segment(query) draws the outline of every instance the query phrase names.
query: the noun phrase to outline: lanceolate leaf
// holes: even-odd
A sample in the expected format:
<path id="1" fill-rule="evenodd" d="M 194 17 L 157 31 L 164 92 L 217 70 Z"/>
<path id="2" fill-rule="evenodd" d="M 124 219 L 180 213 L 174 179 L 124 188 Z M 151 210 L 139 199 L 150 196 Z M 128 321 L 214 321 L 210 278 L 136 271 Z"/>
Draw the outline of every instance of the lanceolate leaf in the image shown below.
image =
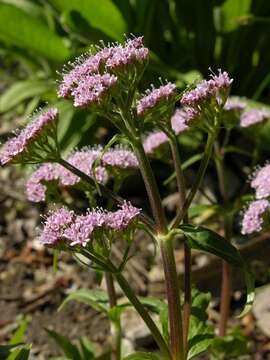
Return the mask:
<path id="1" fill-rule="evenodd" d="M 19 81 L 15 83 L 10 87 L 1 95 L 0 100 L 0 112 L 5 112 L 11 109 L 18 104 L 23 101 L 27 99 L 31 98 L 35 96 L 41 95 L 51 90 L 51 85 L 47 81 L 39 80 L 26 80 L 24 81 Z M 0 6 L 1 8 L 1 3 Z"/>
<path id="2" fill-rule="evenodd" d="M 246 314 L 251 310 L 252 304 L 254 300 L 254 280 L 253 276 L 247 269 L 245 262 L 236 247 L 235 247 L 218 234 L 206 228 L 188 224 L 186 225 L 181 225 L 180 227 L 181 231 L 185 234 L 187 243 L 191 248 L 201 250 L 215 255 L 221 258 L 231 264 L 242 269 L 244 273 L 247 291 L 247 299 L 245 307 L 243 311 L 240 316 L 244 316 Z"/>
<path id="3" fill-rule="evenodd" d="M 81 360 L 81 356 L 77 347 L 70 342 L 69 339 L 58 333 L 52 330 L 46 329 L 45 329 L 50 337 L 52 337 L 60 348 L 61 348 L 64 353 L 69 359 L 76 360 Z"/>
<path id="4" fill-rule="evenodd" d="M 102 312 L 107 313 L 109 308 L 108 305 L 108 297 L 106 293 L 104 291 L 95 289 L 91 290 L 92 289 L 79 289 L 79 290 L 72 292 L 63 302 L 59 308 L 60 311 L 69 301 L 75 300 L 86 304 L 90 306 L 96 310 Z"/>
<path id="5" fill-rule="evenodd" d="M 32 50 L 48 59 L 61 62 L 65 60 L 69 57 L 69 51 L 65 45 L 63 39 L 51 30 L 43 23 L 37 19 L 31 16 L 22 10 L 12 5 L 0 3 L 0 39 L 8 44 L 14 45 L 20 48 L 25 48 L 29 50 Z"/>
<path id="6" fill-rule="evenodd" d="M 238 250 L 221 236 L 213 231 L 203 227 L 195 226 L 187 224 L 189 225 L 181 225 L 180 228 L 187 238 L 188 245 L 192 248 L 208 252 L 217 256 L 225 260 L 233 265 L 242 267 L 244 264 L 243 260 Z"/>

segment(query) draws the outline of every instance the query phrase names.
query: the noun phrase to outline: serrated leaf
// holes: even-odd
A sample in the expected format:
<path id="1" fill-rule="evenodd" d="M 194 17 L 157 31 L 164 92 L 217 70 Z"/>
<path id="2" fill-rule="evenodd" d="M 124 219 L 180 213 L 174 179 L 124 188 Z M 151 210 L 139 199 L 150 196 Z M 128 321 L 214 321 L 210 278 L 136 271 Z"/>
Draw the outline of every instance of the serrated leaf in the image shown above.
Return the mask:
<path id="1" fill-rule="evenodd" d="M 121 13 L 112 1 L 108 0 L 97 1 L 95 0 L 80 0 L 82 1 L 74 0 L 48 0 L 53 5 L 59 10 L 64 12 L 71 11 L 76 11 L 80 13 L 82 17 L 86 19 L 92 27 L 96 28 L 102 31 L 113 39 L 117 40 L 121 40 L 126 30 L 126 24 L 124 19 Z"/>
<path id="2" fill-rule="evenodd" d="M 57 344 L 68 358 L 74 360 L 82 360 L 78 348 L 70 342 L 70 340 L 66 337 L 60 334 L 55 331 L 47 329 L 45 329 L 49 336 L 53 338 Z"/>
<path id="3" fill-rule="evenodd" d="M 61 62 L 65 60 L 69 57 L 69 52 L 62 38 L 55 33 L 47 26 L 36 18 L 31 16 L 16 6 L 0 3 L 0 39 L 6 43 L 11 44 L 24 49 L 32 50 L 48 59 Z"/>
<path id="4" fill-rule="evenodd" d="M 65 299 L 61 305 L 58 310 L 60 310 L 69 302 L 73 300 L 81 302 L 86 304 L 93 308 L 97 311 L 99 311 L 107 314 L 109 309 L 108 302 L 108 297 L 107 295 L 104 291 L 96 289 L 80 289 L 73 292 Z"/>
<path id="5" fill-rule="evenodd" d="M 10 86 L 0 97 L 0 112 L 5 112 L 11 109 L 26 99 L 41 95 L 51 90 L 51 86 L 47 82 L 40 80 L 26 80 L 24 81 L 19 81 Z M 1 3 L 0 5 L 0 12 L 1 10 Z"/>
<path id="6" fill-rule="evenodd" d="M 135 353 L 130 355 L 124 358 L 123 360 L 161 360 L 161 359 L 158 355 L 149 353 L 141 352 L 137 352 Z"/>
<path id="7" fill-rule="evenodd" d="M 213 231 L 209 229 L 202 227 L 188 224 L 186 225 L 180 225 L 179 229 L 180 228 L 187 238 L 188 245 L 192 248 L 208 252 L 217 256 L 221 258 L 229 263 L 233 265 L 242 267 L 244 264 L 243 260 L 238 250 L 231 244 L 221 236 Z"/>

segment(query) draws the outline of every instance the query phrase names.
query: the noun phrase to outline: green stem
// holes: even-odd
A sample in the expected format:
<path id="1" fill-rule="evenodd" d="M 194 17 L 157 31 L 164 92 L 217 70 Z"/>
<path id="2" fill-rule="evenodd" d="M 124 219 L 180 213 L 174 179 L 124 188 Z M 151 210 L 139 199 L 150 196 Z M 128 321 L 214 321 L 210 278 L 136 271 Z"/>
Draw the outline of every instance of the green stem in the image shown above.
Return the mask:
<path id="1" fill-rule="evenodd" d="M 220 313 L 219 330 L 219 336 L 225 336 L 227 331 L 227 324 L 229 316 L 230 306 L 230 302 L 232 287 L 232 266 L 225 261 L 222 261 L 222 276 L 221 299 Z M 223 199 L 224 206 L 227 206 L 229 201 L 225 176 L 224 165 L 224 148 L 220 149 L 218 143 L 216 142 L 214 147 L 215 151 L 215 161 L 218 178 L 219 187 L 220 193 Z M 232 228 L 231 219 L 226 213 L 223 217 L 224 235 L 226 240 L 229 242 L 231 241 L 231 234 Z"/>
<path id="2" fill-rule="evenodd" d="M 114 275 L 119 285 L 126 296 L 139 314 L 151 332 L 152 335 L 160 349 L 165 359 L 173 359 L 167 345 L 159 330 L 147 311 L 146 310 L 137 297 L 134 293 L 129 284 L 126 280 L 121 273 L 116 272 Z"/>
<path id="3" fill-rule="evenodd" d="M 188 342 L 189 322 L 191 306 L 191 250 L 185 241 L 184 246 L 184 294 L 183 317 L 183 338 L 185 353 L 189 352 L 188 351 Z M 174 134 L 168 134 L 176 175 L 177 185 L 179 197 L 179 201 L 178 214 L 182 213 L 186 198 L 186 192 L 185 181 L 182 169 L 181 160 L 178 147 L 177 140 Z M 187 213 L 184 217 L 184 222 L 188 224 L 188 216 Z"/>
<path id="4" fill-rule="evenodd" d="M 64 160 L 65 159 L 59 158 L 58 163 L 79 177 L 85 182 L 91 186 L 94 187 L 96 186 L 95 181 L 89 176 L 75 167 L 71 164 Z M 102 184 L 98 184 L 101 192 L 103 196 L 114 201 L 119 204 L 123 204 L 124 203 L 124 199 L 120 196 Z M 139 216 L 140 220 L 145 224 L 153 231 L 154 231 L 153 223 L 151 219 L 146 215 L 141 213 Z"/>
<path id="5" fill-rule="evenodd" d="M 169 319 L 170 329 L 170 335 L 172 358 L 174 360 L 185 360 L 185 354 L 183 340 L 182 315 L 181 313 L 180 290 L 179 286 L 174 254 L 173 250 L 172 237 L 170 236 L 163 237 L 159 237 L 159 242 L 161 250 L 164 272 L 166 289 L 168 304 Z"/>
<path id="6" fill-rule="evenodd" d="M 111 322 L 111 326 L 112 346 L 112 353 L 111 360 L 121 360 L 121 325 L 120 318 L 118 318 L 118 319 Z M 108 296 L 109 300 L 110 308 L 112 309 L 117 306 L 117 300 L 114 283 L 112 274 L 108 272 L 105 272 L 105 278 Z"/>
<path id="7" fill-rule="evenodd" d="M 145 185 L 151 207 L 152 211 L 157 227 L 157 233 L 167 233 L 167 226 L 164 211 L 162 207 L 161 199 L 155 178 L 152 169 L 141 142 L 141 139 L 133 138 L 131 141 L 133 149 L 137 158 L 139 163 L 140 169 Z"/>
<path id="8" fill-rule="evenodd" d="M 216 131 L 208 132 L 208 136 L 204 154 L 198 171 L 197 176 L 193 185 L 188 195 L 184 205 L 183 209 L 175 218 L 171 226 L 171 228 L 175 228 L 179 225 L 186 214 L 192 202 L 197 191 L 201 184 L 211 157 L 212 153 L 213 145 L 217 135 Z"/>

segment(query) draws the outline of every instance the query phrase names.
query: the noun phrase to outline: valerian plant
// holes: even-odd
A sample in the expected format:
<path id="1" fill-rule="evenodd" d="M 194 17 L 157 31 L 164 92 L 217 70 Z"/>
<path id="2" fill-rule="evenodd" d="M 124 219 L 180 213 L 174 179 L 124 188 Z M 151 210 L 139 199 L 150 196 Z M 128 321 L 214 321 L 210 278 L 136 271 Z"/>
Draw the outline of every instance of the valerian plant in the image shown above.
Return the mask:
<path id="1" fill-rule="evenodd" d="M 270 117 L 266 110 L 245 110 L 246 104 L 236 100 L 228 98 L 232 81 L 227 72 L 219 70 L 207 80 L 202 80 L 181 94 L 173 83 L 163 82 L 158 88 L 152 87 L 143 94 L 139 93 L 139 85 L 148 62 L 149 50 L 144 46 L 142 37 L 134 37 L 121 44 L 98 47 L 71 65 L 69 70 L 64 73 L 59 85 L 58 96 L 72 100 L 75 107 L 82 107 L 103 117 L 112 123 L 118 131 L 105 147 L 99 145 L 76 150 L 66 157 L 62 156 L 57 136 L 58 109 L 51 108 L 35 114 L 27 126 L 4 144 L 0 156 L 2 166 L 9 164 L 41 164 L 28 179 L 26 190 L 29 200 L 36 202 L 53 200 L 58 207 L 46 215 L 39 237 L 43 244 L 56 250 L 69 252 L 85 265 L 105 274 L 107 293 L 105 298 L 98 293 L 80 292 L 73 296 L 106 313 L 112 324 L 112 359 L 121 360 L 121 313 L 126 306 L 133 306 L 146 324 L 159 348 L 159 354 L 137 353 L 130 355 L 125 359 L 159 359 L 178 360 L 191 359 L 208 348 L 214 339 L 214 334 L 205 314 L 198 319 L 194 307 L 205 313 L 210 299 L 191 289 L 191 249 L 198 249 L 217 256 L 223 260 L 223 274 L 221 299 L 220 336 L 226 334 L 231 292 L 231 266 L 242 269 L 247 284 L 247 303 L 242 315 L 250 310 L 253 299 L 253 279 L 240 253 L 232 243 L 232 221 L 235 211 L 230 211 L 230 200 L 228 196 L 228 187 L 224 173 L 224 158 L 231 149 L 229 143 L 231 130 L 235 127 L 248 127 L 259 126 Z M 130 249 L 138 228 L 151 236 L 159 247 L 163 265 L 167 302 L 138 298 L 122 272 L 130 258 Z M 215 161 L 222 201 L 220 216 L 222 220 L 224 237 L 205 227 L 192 225 L 189 219 L 189 210 L 196 194 L 201 187 L 211 157 Z M 269 177 L 269 164 L 256 172 L 251 184 L 256 191 L 257 200 L 250 204 L 243 217 L 242 234 L 260 231 L 267 226 L 270 188 Z M 151 159 L 161 155 L 164 145 L 170 149 L 177 187 L 177 210 L 173 219 L 168 219 L 162 203 L 161 194 L 151 164 Z M 207 137 L 203 154 L 199 156 L 201 162 L 191 188 L 187 191 L 178 138 L 195 129 Z M 139 170 L 143 179 L 152 213 L 148 215 L 118 194 L 125 178 Z M 178 280 L 174 251 L 175 240 L 181 241 L 184 247 L 185 267 L 183 292 Z M 89 209 L 85 212 L 80 212 L 72 201 L 66 201 L 64 194 L 74 187 L 82 191 L 89 202 Z M 128 300 L 126 305 L 118 305 L 113 282 L 117 282 Z M 113 252 L 116 240 L 123 243 L 122 258 L 116 261 Z M 150 311 L 160 314 L 160 324 L 156 323 L 150 315 Z M 97 206 L 100 199 L 106 204 L 103 208 Z M 227 133 L 220 139 L 221 130 Z M 169 318 L 169 330 L 166 324 Z M 240 209 L 239 203 L 235 208 Z M 77 192 L 70 192 L 70 196 Z"/>

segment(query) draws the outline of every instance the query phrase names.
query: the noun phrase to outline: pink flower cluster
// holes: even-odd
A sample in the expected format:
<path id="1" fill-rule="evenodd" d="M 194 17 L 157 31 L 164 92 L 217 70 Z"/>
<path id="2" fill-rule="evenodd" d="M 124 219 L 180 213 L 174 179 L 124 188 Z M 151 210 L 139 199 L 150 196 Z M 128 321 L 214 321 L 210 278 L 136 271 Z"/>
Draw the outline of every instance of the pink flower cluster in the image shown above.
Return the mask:
<path id="1" fill-rule="evenodd" d="M 125 201 L 116 212 L 107 212 L 100 210 L 92 210 L 83 215 L 76 216 L 73 211 L 69 211 L 64 208 L 58 209 L 47 217 L 42 231 L 40 235 L 40 240 L 43 244 L 52 246 L 56 245 L 59 241 L 67 241 L 70 246 L 79 245 L 86 246 L 88 242 L 92 240 L 94 231 L 99 228 L 105 231 L 120 231 L 126 229 L 131 223 L 140 213 L 140 209 L 133 206 L 128 202 Z"/>
<path id="2" fill-rule="evenodd" d="M 251 186 L 256 192 L 256 200 L 250 203 L 249 207 L 244 213 L 242 223 L 242 234 L 250 234 L 254 232 L 260 231 L 262 229 L 263 219 L 262 215 L 270 208 L 270 202 L 265 198 L 269 198 L 270 194 L 270 164 L 266 164 L 265 166 L 255 171 L 255 173 L 251 182 Z"/>
<path id="3" fill-rule="evenodd" d="M 91 104 L 100 103 L 100 101 L 104 99 L 104 97 L 112 88 L 112 87 L 116 85 L 117 81 L 117 77 L 113 75 L 105 74 L 103 75 L 97 74 L 83 77 L 79 83 L 77 87 L 72 90 L 71 94 L 74 98 L 74 107 L 81 107 L 86 106 Z"/>
<path id="4" fill-rule="evenodd" d="M 35 140 L 43 133 L 56 121 L 58 114 L 57 108 L 51 108 L 45 112 L 41 113 L 33 118 L 33 120 L 22 130 L 16 135 L 5 143 L 1 150 L 0 155 L 0 162 L 2 166 L 8 163 L 17 162 L 18 158 L 25 155 L 29 151 L 30 147 L 34 144 Z"/>
<path id="5" fill-rule="evenodd" d="M 265 121 L 270 119 L 270 112 L 266 110 L 262 109 L 252 109 L 250 110 L 245 112 L 241 115 L 240 122 L 240 126 L 245 128 L 256 124 L 261 123 Z"/>
<path id="6" fill-rule="evenodd" d="M 255 200 L 249 204 L 249 206 L 245 212 L 243 217 L 241 233 L 244 235 L 253 233 L 262 230 L 263 219 L 263 215 L 270 206 L 270 203 L 266 200 Z"/>
<path id="7" fill-rule="evenodd" d="M 119 71 L 124 70 L 127 66 L 144 63 L 148 60 L 149 50 L 143 46 L 143 37 L 137 37 L 139 38 L 130 39 L 123 45 L 117 45 L 100 49 L 97 53 L 88 57 L 81 57 L 73 64 L 71 64 L 72 69 L 63 75 L 63 79 L 59 87 L 58 94 L 61 97 L 65 97 L 74 96 L 74 106 L 85 106 L 93 103 L 97 103 L 101 102 L 105 94 L 109 91 L 112 86 L 116 85 L 117 81 L 117 76 L 110 74 L 110 72 L 116 73 Z"/>
<path id="8" fill-rule="evenodd" d="M 160 131 L 150 133 L 144 140 L 143 145 L 146 154 L 152 154 L 154 151 L 155 150 L 165 143 L 167 143 L 169 139 L 168 138 L 168 137 L 164 132 Z"/>
<path id="9" fill-rule="evenodd" d="M 140 99 L 137 103 L 137 115 L 142 116 L 147 112 L 155 107 L 161 102 L 165 100 L 166 102 L 169 98 L 173 98 L 176 94 L 176 88 L 175 84 L 169 83 L 158 88 L 151 87 L 153 88 L 152 89 L 147 91 L 145 96 Z"/>
<path id="10" fill-rule="evenodd" d="M 224 108 L 226 111 L 230 111 L 241 112 L 245 109 L 246 105 L 245 103 L 239 100 L 232 98 L 228 98 L 224 106 Z"/>
<path id="11" fill-rule="evenodd" d="M 199 117 L 199 111 L 192 108 L 187 107 L 182 109 L 176 109 L 175 113 L 171 118 L 171 126 L 176 135 L 178 135 L 188 129 L 191 122 L 195 120 Z M 147 154 L 151 154 L 158 148 L 169 140 L 167 135 L 161 131 L 155 131 L 146 136 L 143 143 L 144 149 Z"/>
<path id="12" fill-rule="evenodd" d="M 59 184 L 66 187 L 75 185 L 80 182 L 80 178 L 59 164 L 55 164 L 45 163 L 40 167 L 31 175 L 26 184 L 26 192 L 28 200 L 35 202 L 45 201 L 47 187 L 46 186 L 46 182 L 58 181 Z M 67 160 L 68 162 L 89 176 L 93 177 L 92 168 L 93 163 L 101 153 L 101 149 L 95 149 L 94 148 L 74 152 Z M 95 176 L 97 181 L 104 184 L 108 178 L 107 170 L 102 166 L 97 166 L 95 170 Z"/>
<path id="13" fill-rule="evenodd" d="M 228 91 L 233 81 L 229 76 L 227 72 L 222 72 L 220 68 L 218 71 L 218 75 L 212 75 L 210 80 L 203 80 L 199 82 L 195 89 L 188 91 L 182 96 L 181 100 L 181 104 L 185 106 L 189 106 L 197 108 L 204 102 L 212 98 L 216 98 L 216 99 L 219 104 L 221 95 L 224 91 Z"/>
<path id="14" fill-rule="evenodd" d="M 256 198 L 259 199 L 265 198 L 270 196 L 270 164 L 266 164 L 265 166 L 256 171 L 251 182 L 251 187 L 255 189 L 256 193 Z"/>
<path id="15" fill-rule="evenodd" d="M 138 168 L 139 166 L 138 161 L 134 153 L 131 151 L 122 147 L 117 147 L 113 149 L 110 149 L 107 151 L 105 153 L 102 157 L 102 165 L 106 167 L 107 166 L 118 168 L 126 169 L 133 168 Z"/>

